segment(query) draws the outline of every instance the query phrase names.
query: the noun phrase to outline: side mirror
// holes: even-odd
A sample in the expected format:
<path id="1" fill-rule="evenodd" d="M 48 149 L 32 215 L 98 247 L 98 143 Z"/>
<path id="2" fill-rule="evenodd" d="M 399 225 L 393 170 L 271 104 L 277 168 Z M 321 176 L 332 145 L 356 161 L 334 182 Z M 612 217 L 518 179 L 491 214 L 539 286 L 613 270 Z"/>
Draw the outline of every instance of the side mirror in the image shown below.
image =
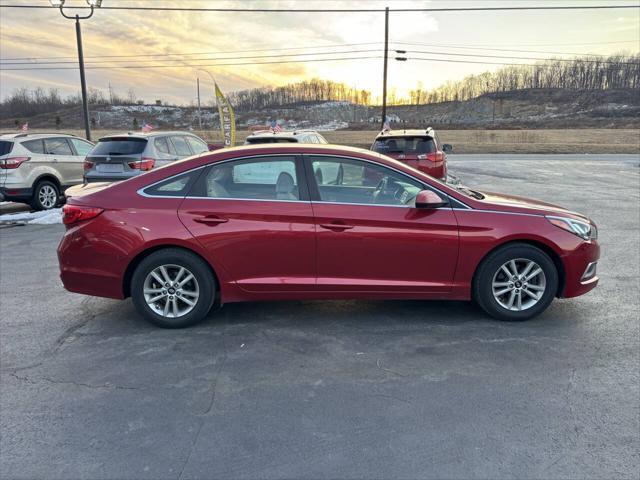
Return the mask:
<path id="1" fill-rule="evenodd" d="M 442 147 L 443 152 L 448 153 L 452 151 L 453 150 L 453 146 L 450 144 L 443 144 Z"/>
<path id="2" fill-rule="evenodd" d="M 423 209 L 436 208 L 441 207 L 447 205 L 447 202 L 441 198 L 438 194 L 430 190 L 421 190 L 417 195 L 415 201 L 415 207 L 419 209 Z"/>

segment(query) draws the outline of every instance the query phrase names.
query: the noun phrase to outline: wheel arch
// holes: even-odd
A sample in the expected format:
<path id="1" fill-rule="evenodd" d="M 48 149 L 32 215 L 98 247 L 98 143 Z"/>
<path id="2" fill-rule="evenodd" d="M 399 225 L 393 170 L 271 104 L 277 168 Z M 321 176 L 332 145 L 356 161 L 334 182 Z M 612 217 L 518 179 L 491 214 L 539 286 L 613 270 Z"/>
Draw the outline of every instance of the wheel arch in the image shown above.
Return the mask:
<path id="1" fill-rule="evenodd" d="M 123 276 L 122 287 L 122 291 L 124 298 L 131 297 L 131 283 L 133 274 L 140 263 L 150 255 L 158 251 L 166 249 L 174 249 L 186 251 L 197 256 L 210 270 L 215 280 L 216 295 L 215 296 L 214 305 L 218 305 L 221 298 L 221 285 L 220 278 L 215 269 L 208 260 L 195 250 L 181 245 L 164 243 L 155 245 L 138 253 L 129 263 L 126 268 Z"/>
<path id="2" fill-rule="evenodd" d="M 38 184 L 43 181 L 50 181 L 55 184 L 58 189 L 59 196 L 64 192 L 61 191 L 62 185 L 60 180 L 54 174 L 49 172 L 45 172 L 38 175 L 33 183 L 34 195 L 35 193 L 35 189 Z"/>
<path id="3" fill-rule="evenodd" d="M 510 239 L 497 245 L 493 248 L 485 253 L 475 269 L 472 279 L 472 284 L 474 286 L 479 269 L 487 258 L 496 251 L 511 245 L 528 245 L 538 248 L 549 256 L 555 265 L 558 275 L 558 287 L 555 296 L 557 297 L 561 297 L 566 284 L 566 272 L 561 257 L 555 249 L 542 241 L 526 238 L 521 239 Z"/>

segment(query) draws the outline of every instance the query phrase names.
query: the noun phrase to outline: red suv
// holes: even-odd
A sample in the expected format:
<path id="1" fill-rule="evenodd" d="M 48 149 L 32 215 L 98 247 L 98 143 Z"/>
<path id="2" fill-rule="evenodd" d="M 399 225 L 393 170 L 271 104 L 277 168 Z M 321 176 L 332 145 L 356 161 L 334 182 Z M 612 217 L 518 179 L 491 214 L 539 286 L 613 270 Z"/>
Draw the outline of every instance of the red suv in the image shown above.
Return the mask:
<path id="1" fill-rule="evenodd" d="M 68 291 L 120 299 L 131 296 L 138 311 L 151 322 L 163 327 L 184 327 L 203 320 L 213 305 L 243 301 L 309 299 L 428 299 L 475 300 L 487 313 L 500 319 L 523 320 L 544 312 L 555 297 L 574 297 L 592 290 L 597 285 L 596 266 L 599 256 L 596 225 L 586 217 L 546 203 L 449 186 L 388 157 L 359 149 L 326 145 L 268 144 L 224 149 L 177 162 L 116 184 L 88 184 L 76 191 L 65 206 L 63 219 L 67 229 L 58 249 L 62 280 Z M 369 185 L 367 178 L 379 178 L 377 185 Z"/>
<path id="2" fill-rule="evenodd" d="M 380 132 L 371 146 L 371 150 L 401 161 L 435 178 L 446 180 L 447 172 L 446 152 L 452 151 L 452 146 L 448 144 L 441 144 L 437 135 L 431 127 L 425 130 L 393 130 Z"/>

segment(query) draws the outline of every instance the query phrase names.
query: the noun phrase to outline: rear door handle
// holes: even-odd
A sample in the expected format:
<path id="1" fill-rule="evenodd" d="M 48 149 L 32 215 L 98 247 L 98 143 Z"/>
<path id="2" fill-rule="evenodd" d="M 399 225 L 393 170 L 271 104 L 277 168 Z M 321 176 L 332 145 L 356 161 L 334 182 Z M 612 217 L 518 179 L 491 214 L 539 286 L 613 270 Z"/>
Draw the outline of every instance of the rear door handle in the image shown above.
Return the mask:
<path id="1" fill-rule="evenodd" d="M 204 216 L 196 218 L 193 218 L 195 222 L 210 226 L 214 226 L 220 224 L 228 222 L 228 219 L 215 216 L 216 215 L 207 215 L 209 216 Z"/>
<path id="2" fill-rule="evenodd" d="M 340 232 L 341 231 L 352 229 L 354 228 L 354 226 L 336 222 L 331 223 L 319 224 L 320 227 L 328 230 Z"/>

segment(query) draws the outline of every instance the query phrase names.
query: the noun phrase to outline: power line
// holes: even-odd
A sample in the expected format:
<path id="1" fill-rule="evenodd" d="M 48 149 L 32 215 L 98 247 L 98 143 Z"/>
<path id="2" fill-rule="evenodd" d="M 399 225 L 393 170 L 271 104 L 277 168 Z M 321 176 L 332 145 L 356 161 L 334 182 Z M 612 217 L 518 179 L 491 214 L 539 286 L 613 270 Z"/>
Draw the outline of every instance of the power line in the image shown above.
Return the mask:
<path id="1" fill-rule="evenodd" d="M 452 59 L 432 58 L 409 57 L 408 56 L 408 60 L 429 61 L 435 62 L 454 63 L 472 64 L 491 65 L 514 66 L 526 66 L 540 68 L 550 68 L 555 66 L 551 64 L 537 63 L 538 64 L 525 63 L 494 62 L 477 61 L 467 60 L 456 60 Z M 639 65 L 634 63 L 630 63 L 630 65 Z"/>
<path id="2" fill-rule="evenodd" d="M 85 58 L 127 58 L 144 57 L 167 56 L 180 56 L 201 55 L 228 54 L 256 52 L 279 51 L 285 51 L 324 48 L 335 48 L 372 45 L 382 44 L 382 42 L 367 42 L 363 43 L 357 43 L 335 44 L 300 47 L 269 48 L 240 50 L 216 52 L 196 52 L 174 53 L 137 54 L 121 55 L 99 55 L 85 56 Z M 0 60 L 0 61 L 11 60 L 36 60 L 73 59 L 77 59 L 77 56 L 53 56 L 51 57 L 7 57 Z"/>
<path id="3" fill-rule="evenodd" d="M 541 50 L 528 50 L 504 48 L 493 48 L 463 45 L 459 44 L 433 44 L 404 42 L 391 42 L 395 45 L 418 46 L 437 48 L 453 49 L 472 50 L 493 51 L 527 53 L 540 53 L 558 55 L 590 56 L 598 56 L 603 57 L 612 56 L 609 54 L 605 54 L 569 52 L 564 52 Z M 615 42 L 618 43 L 638 43 L 634 40 L 629 42 Z"/>
<path id="4" fill-rule="evenodd" d="M 262 52 L 269 52 L 329 48 L 379 45 L 383 42 L 364 42 L 362 43 L 354 43 L 322 45 L 298 47 L 271 48 L 236 50 L 232 51 L 202 52 L 179 52 L 144 54 L 112 55 L 97 55 L 85 56 L 85 58 L 141 58 L 202 55 L 229 55 L 239 53 Z M 473 46 L 462 44 L 433 44 L 409 42 L 390 42 L 394 45 L 421 46 L 436 48 L 451 49 L 501 51 L 509 52 L 532 53 L 541 53 L 561 55 L 590 56 L 595 56 L 606 57 L 611 55 L 605 54 L 528 50 L 497 48 L 490 48 Z M 49 60 L 76 59 L 77 56 L 52 56 L 48 57 L 6 57 L 0 59 L 0 64 L 12 64 L 7 61 L 24 61 L 26 65 L 29 61 Z M 627 40 L 616 42 L 601 42 L 610 44 L 625 43 L 636 43 L 636 40 Z M 296 55 L 312 55 L 320 52 L 310 52 L 308 53 L 301 53 Z M 72 62 L 47 62 L 50 63 L 75 63 L 76 60 Z M 329 53 L 343 53 L 341 52 L 326 52 Z M 442 52 L 442 54 L 447 54 L 451 52 Z M 245 58 L 258 58 L 258 56 Z M 452 53 L 450 55 L 462 55 Z"/>
<path id="5" fill-rule="evenodd" d="M 331 55 L 344 55 L 379 52 L 379 49 L 367 49 L 365 50 L 358 50 L 323 52 L 285 54 L 250 56 L 241 56 L 232 58 L 216 57 L 191 58 L 187 59 L 179 58 L 156 59 L 146 60 L 109 60 L 88 62 L 87 65 L 107 64 L 111 67 L 117 68 L 125 64 L 129 64 L 133 63 L 142 67 L 147 66 L 138 62 L 155 62 L 159 61 L 170 62 L 243 60 L 269 58 L 300 57 Z M 416 50 L 405 50 L 409 53 L 461 57 L 489 58 L 518 60 L 533 60 L 541 62 L 575 62 L 605 64 L 628 65 L 640 65 L 638 62 L 620 62 L 594 59 L 574 58 L 549 58 L 514 56 L 472 54 L 428 51 Z M 43 62 L 4 62 L 0 63 L 0 68 L 4 70 L 10 70 L 1 67 L 9 65 L 18 66 L 31 66 L 54 65 L 75 64 L 78 62 L 72 61 L 47 61 Z M 184 65 L 181 63 L 166 65 L 167 67 Z M 390 51 L 405 52 L 390 47 Z M 309 61 L 316 60 L 310 57 Z"/>
<path id="6" fill-rule="evenodd" d="M 627 62 L 623 63 L 619 62 L 612 62 L 603 60 L 587 59 L 548 58 L 515 56 L 491 55 L 456 53 L 445 53 L 430 51 L 407 50 L 407 52 L 412 53 L 434 55 L 460 56 L 465 57 L 497 58 L 519 60 L 532 60 L 550 62 L 577 62 L 588 63 L 611 64 L 640 65 L 640 63 L 634 62 Z"/>
<path id="7" fill-rule="evenodd" d="M 149 11 L 175 11 L 198 12 L 231 12 L 254 13 L 377 13 L 384 12 L 384 9 L 376 8 L 365 9 L 359 8 L 346 9 L 328 8 L 323 9 L 315 8 L 298 9 L 284 8 L 233 8 L 211 7 L 155 7 L 133 6 L 101 6 L 100 10 L 126 10 Z M 501 7 L 477 7 L 441 8 L 403 8 L 389 9 L 390 12 L 406 13 L 413 12 L 457 12 L 480 11 L 517 11 L 572 10 L 594 10 L 640 8 L 640 5 L 556 5 L 554 6 L 523 6 Z M 0 8 L 46 9 L 55 7 L 43 5 L 35 5 L 1 4 Z M 68 9 L 88 10 L 88 7 L 74 6 L 67 6 Z"/>
<path id="8" fill-rule="evenodd" d="M 186 64 L 164 65 L 136 65 L 114 66 L 100 66 L 86 67 L 86 69 L 96 70 L 99 69 L 140 69 L 155 68 L 206 67 L 221 66 L 219 67 L 230 66 L 274 64 L 299 63 L 337 61 L 356 60 L 375 59 L 383 58 L 379 56 L 366 56 L 362 57 L 333 58 L 317 59 L 291 60 L 279 61 L 257 62 L 225 63 L 205 64 Z M 74 70 L 78 67 L 37 67 L 17 68 L 13 67 L 11 68 L 3 68 L 2 71 L 19 71 L 42 70 Z"/>
<path id="9" fill-rule="evenodd" d="M 380 49 L 368 49 L 364 50 L 356 50 L 338 51 L 320 52 L 281 54 L 268 55 L 238 56 L 231 58 L 212 58 L 208 57 L 202 58 L 191 58 L 187 59 L 179 58 L 154 59 L 146 60 L 134 59 L 136 60 L 115 60 L 95 61 L 87 62 L 87 65 L 91 65 L 116 62 L 121 63 L 137 63 L 143 61 L 149 62 L 158 61 L 183 62 L 186 61 L 210 61 L 229 60 L 252 59 L 270 58 L 293 57 L 307 56 L 328 55 L 358 54 L 365 53 L 380 52 Z M 40 65 L 63 64 L 77 64 L 77 61 L 67 61 L 23 62 L 8 62 L 0 61 L 0 67 L 6 65 Z"/>

